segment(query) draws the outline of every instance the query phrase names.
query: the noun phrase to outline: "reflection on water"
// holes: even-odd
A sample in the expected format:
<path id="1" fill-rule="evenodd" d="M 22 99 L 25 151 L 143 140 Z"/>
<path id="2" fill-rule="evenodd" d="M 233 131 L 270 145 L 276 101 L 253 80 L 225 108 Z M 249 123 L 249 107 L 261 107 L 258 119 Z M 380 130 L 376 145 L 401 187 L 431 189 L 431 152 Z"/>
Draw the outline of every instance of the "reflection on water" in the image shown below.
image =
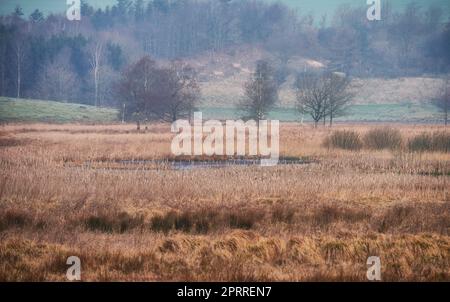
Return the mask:
<path id="1" fill-rule="evenodd" d="M 113 172 L 125 172 L 130 171 L 134 172 L 157 171 L 173 170 L 180 171 L 202 169 L 212 169 L 232 167 L 261 167 L 261 159 L 239 159 L 213 160 L 166 160 L 122 160 L 100 161 L 87 161 L 80 165 L 72 162 L 64 163 L 64 167 L 70 169 L 89 169 L 98 171 Z M 278 166 L 289 165 L 302 165 L 314 163 L 318 163 L 316 160 L 306 159 L 285 159 L 281 158 L 278 163 Z"/>

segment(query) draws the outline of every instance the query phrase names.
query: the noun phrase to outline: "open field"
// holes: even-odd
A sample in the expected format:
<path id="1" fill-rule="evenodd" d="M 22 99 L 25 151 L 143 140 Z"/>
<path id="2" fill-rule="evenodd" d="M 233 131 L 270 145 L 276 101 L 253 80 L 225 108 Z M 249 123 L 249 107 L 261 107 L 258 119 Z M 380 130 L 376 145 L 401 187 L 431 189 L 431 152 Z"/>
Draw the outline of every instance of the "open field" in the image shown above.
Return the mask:
<path id="1" fill-rule="evenodd" d="M 32 123 L 40 122 L 65 123 L 93 123 L 97 124 L 119 122 L 119 114 L 118 110 L 110 108 L 98 108 L 87 105 L 49 101 L 31 100 L 19 100 L 11 98 L 0 97 L 0 122 L 5 123 L 23 122 Z M 441 123 L 439 114 L 433 105 L 425 103 L 406 103 L 375 104 L 354 104 L 349 107 L 346 115 L 336 118 L 336 122 L 389 122 L 412 123 Z M 236 108 L 230 107 L 226 108 L 206 106 L 199 106 L 198 110 L 202 112 L 205 119 L 238 119 L 241 115 Z M 273 109 L 269 117 L 280 121 L 295 122 L 303 120 L 306 122 L 312 121 L 310 117 L 306 115 L 302 116 L 293 108 L 281 108 Z"/>
<path id="2" fill-rule="evenodd" d="M 433 105 L 427 104 L 422 104 L 402 103 L 400 104 L 360 104 L 350 105 L 345 115 L 335 119 L 336 122 L 387 122 L 410 123 L 440 123 L 439 113 Z M 312 122 L 311 116 L 305 115 L 301 115 L 293 108 L 276 108 L 269 113 L 269 118 L 287 122 L 298 122 L 302 120 L 305 122 Z M 210 119 L 235 119 L 239 117 L 239 113 L 236 109 L 230 108 L 217 108 L 205 107 L 200 109 L 203 113 L 204 117 Z"/>
<path id="3" fill-rule="evenodd" d="M 118 120 L 118 112 L 116 109 L 104 108 L 95 108 L 97 107 L 82 104 L 66 103 L 52 101 L 30 100 L 0 97 L 0 122 L 33 122 L 74 123 L 78 122 L 89 123 L 109 123 Z"/>
<path id="4" fill-rule="evenodd" d="M 76 255 L 82 260 L 82 280 L 222 280 L 233 281 L 256 280 L 366 280 L 366 261 L 369 256 L 381 256 L 383 280 L 450 280 L 450 153 L 433 152 L 411 153 L 404 149 L 375 151 L 364 148 L 356 152 L 324 148 L 322 142 L 334 130 L 351 130 L 364 134 L 376 125 L 338 125 L 334 129 L 282 124 L 280 145 L 282 157 L 310 158 L 311 164 L 270 167 L 231 167 L 216 169 L 173 170 L 162 167 L 146 169 L 145 164 L 117 169 L 121 161 L 161 159 L 170 157 L 171 134 L 168 125 L 152 124 L 146 132 L 136 133 L 134 125 L 96 125 L 11 124 L 0 127 L 0 280 L 65 280 L 67 256 Z M 440 126 L 392 125 L 399 130 L 404 140 L 423 132 L 446 131 Z M 86 162 L 98 164 L 86 166 Z"/>

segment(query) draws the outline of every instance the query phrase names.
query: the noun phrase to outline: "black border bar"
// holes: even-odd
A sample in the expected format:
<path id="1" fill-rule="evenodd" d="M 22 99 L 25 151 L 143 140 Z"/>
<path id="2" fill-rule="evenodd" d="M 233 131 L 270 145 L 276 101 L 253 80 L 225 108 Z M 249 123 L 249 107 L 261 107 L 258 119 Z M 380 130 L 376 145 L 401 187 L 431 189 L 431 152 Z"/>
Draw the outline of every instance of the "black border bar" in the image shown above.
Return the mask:
<path id="1" fill-rule="evenodd" d="M 303 301 L 305 297 L 318 298 L 344 299 L 357 301 L 376 300 L 381 302 L 394 295 L 398 295 L 404 298 L 411 298 L 428 300 L 431 296 L 441 292 L 445 296 L 450 288 L 448 283 L 386 283 L 382 282 L 358 283 L 249 283 L 225 283 L 209 282 L 193 283 L 171 282 L 139 282 L 135 283 L 115 282 L 108 283 L 86 282 L 45 282 L 41 283 L 0 283 L 0 292 L 3 297 L 7 294 L 12 298 L 19 298 L 23 296 L 47 299 L 52 296 L 59 301 L 67 299 L 83 299 L 90 296 L 112 297 L 116 299 L 127 299 L 131 296 L 138 296 L 143 297 L 142 301 L 160 301 L 166 299 L 206 301 L 246 299 L 255 300 L 270 300 L 290 297 L 289 301 L 293 300 Z M 186 292 L 191 294 L 196 293 L 195 297 L 185 296 Z M 206 300 L 205 290 L 209 290 L 209 296 Z M 179 296 L 182 292 L 184 296 Z"/>

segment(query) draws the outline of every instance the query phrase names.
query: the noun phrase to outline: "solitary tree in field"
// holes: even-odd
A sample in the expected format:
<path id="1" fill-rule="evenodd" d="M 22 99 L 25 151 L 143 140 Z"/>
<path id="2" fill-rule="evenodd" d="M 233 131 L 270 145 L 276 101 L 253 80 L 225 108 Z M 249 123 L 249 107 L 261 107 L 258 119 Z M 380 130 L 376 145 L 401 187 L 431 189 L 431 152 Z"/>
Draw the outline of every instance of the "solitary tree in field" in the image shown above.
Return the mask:
<path id="1" fill-rule="evenodd" d="M 257 121 L 265 119 L 268 113 L 273 107 L 278 99 L 278 88 L 272 68 L 268 62 L 262 60 L 257 62 L 256 70 L 249 81 L 245 83 L 244 87 L 245 91 L 245 98 L 240 102 L 239 107 L 246 115 L 246 118 L 254 119 Z"/>
<path id="2" fill-rule="evenodd" d="M 326 106 L 325 115 L 329 117 L 330 128 L 333 123 L 333 119 L 340 116 L 344 114 L 348 106 L 352 99 L 353 95 L 347 89 L 350 83 L 349 78 L 344 74 L 334 72 L 336 73 L 331 73 L 326 76 L 326 79 L 329 92 L 328 99 Z"/>
<path id="3" fill-rule="evenodd" d="M 447 78 L 444 83 L 440 94 L 438 98 L 436 98 L 433 102 L 434 104 L 439 110 L 441 112 L 444 119 L 445 126 L 449 125 L 448 124 L 448 120 L 450 107 L 450 78 Z"/>
<path id="4" fill-rule="evenodd" d="M 135 118 L 139 129 L 141 121 L 147 119 L 154 119 L 167 122 L 172 122 L 182 118 L 189 118 L 195 107 L 195 104 L 198 99 L 200 92 L 196 79 L 195 72 L 190 66 L 180 61 L 172 62 L 169 67 L 161 67 L 156 65 L 156 63 L 147 56 L 142 59 L 128 68 L 119 84 L 118 94 L 124 102 L 123 109 L 123 115 L 125 119 Z"/>
<path id="5" fill-rule="evenodd" d="M 169 67 L 158 68 L 155 80 L 156 87 L 148 96 L 150 99 L 150 111 L 156 119 L 167 122 L 173 122 L 181 118 L 190 118 L 200 94 L 200 90 L 196 80 L 196 73 L 194 69 L 187 64 L 181 61 L 173 61 Z"/>
<path id="6" fill-rule="evenodd" d="M 328 98 L 328 91 L 326 87 L 325 83 L 322 77 L 314 73 L 304 73 L 299 75 L 298 76 L 296 81 L 297 99 L 297 107 L 298 111 L 302 114 L 309 114 L 314 122 L 314 126 L 317 127 L 318 122 L 323 119 L 326 115 L 326 109 Z"/>
<path id="7" fill-rule="evenodd" d="M 351 100 L 351 94 L 346 91 L 349 84 L 349 80 L 344 74 L 336 73 L 326 73 L 322 74 L 311 72 L 299 74 L 295 83 L 297 94 L 297 109 L 302 114 L 309 114 L 313 120 L 316 128 L 319 121 L 323 120 L 325 125 L 326 117 L 329 117 L 331 126 L 334 118 L 342 114 Z"/>
<path id="8" fill-rule="evenodd" d="M 129 67 L 127 69 L 123 74 L 122 78 L 118 84 L 117 93 L 123 104 L 122 109 L 123 110 L 122 115 L 125 120 L 129 120 L 132 119 L 136 121 L 138 130 L 140 130 L 140 123 L 141 121 L 150 117 L 150 103 L 151 99 L 148 97 L 155 85 L 154 83 L 156 78 L 155 76 L 157 68 L 155 62 L 150 57 L 146 56 L 137 62 Z"/>

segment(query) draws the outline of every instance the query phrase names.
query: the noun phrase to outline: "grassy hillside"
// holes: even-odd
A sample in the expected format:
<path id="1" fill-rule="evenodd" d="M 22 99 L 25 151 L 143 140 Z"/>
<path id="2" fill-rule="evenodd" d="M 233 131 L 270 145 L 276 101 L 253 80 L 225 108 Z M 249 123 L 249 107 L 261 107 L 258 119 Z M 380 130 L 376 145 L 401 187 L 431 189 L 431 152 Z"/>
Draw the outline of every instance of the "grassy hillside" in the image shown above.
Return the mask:
<path id="1" fill-rule="evenodd" d="M 78 123 L 108 123 L 118 121 L 118 110 L 109 108 L 98 108 L 86 105 L 65 103 L 50 101 L 30 100 L 16 99 L 0 97 L 0 122 L 25 122 Z M 346 115 L 336 119 L 336 121 L 347 122 L 403 122 L 408 123 L 412 122 L 427 123 L 439 122 L 438 113 L 435 108 L 431 104 L 403 103 L 396 104 L 356 104 L 349 107 Z M 202 111 L 204 119 L 238 119 L 240 116 L 236 109 L 232 107 L 225 108 L 223 107 L 200 106 L 199 111 Z M 300 121 L 303 118 L 293 108 L 277 108 L 270 113 L 270 118 L 285 121 Z M 311 121 L 310 117 L 305 115 L 303 119 L 306 122 Z"/>
<path id="2" fill-rule="evenodd" d="M 63 103 L 51 101 L 29 100 L 0 97 L 0 122 L 53 122 L 57 123 L 74 122 L 82 122 L 86 123 L 93 122 L 99 122 L 104 123 L 116 121 L 118 114 L 117 110 L 108 108 L 97 108 L 92 106 L 77 104 Z"/>

